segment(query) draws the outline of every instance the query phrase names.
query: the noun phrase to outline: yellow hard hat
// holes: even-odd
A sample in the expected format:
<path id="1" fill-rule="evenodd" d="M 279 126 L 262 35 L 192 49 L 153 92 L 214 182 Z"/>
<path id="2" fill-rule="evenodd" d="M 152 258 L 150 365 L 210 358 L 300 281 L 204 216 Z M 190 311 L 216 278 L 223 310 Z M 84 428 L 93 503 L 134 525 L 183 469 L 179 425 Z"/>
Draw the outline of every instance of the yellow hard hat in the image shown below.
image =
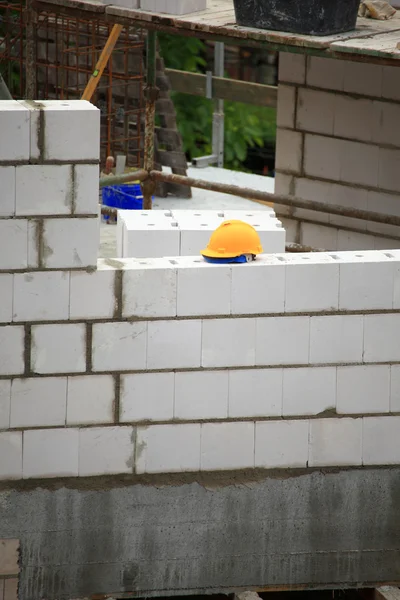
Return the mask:
<path id="1" fill-rule="evenodd" d="M 238 220 L 227 220 L 222 223 L 211 235 L 207 248 L 201 251 L 202 256 L 210 258 L 233 258 L 245 254 L 257 255 L 263 252 L 261 242 L 258 234 L 254 227 L 244 221 Z"/>

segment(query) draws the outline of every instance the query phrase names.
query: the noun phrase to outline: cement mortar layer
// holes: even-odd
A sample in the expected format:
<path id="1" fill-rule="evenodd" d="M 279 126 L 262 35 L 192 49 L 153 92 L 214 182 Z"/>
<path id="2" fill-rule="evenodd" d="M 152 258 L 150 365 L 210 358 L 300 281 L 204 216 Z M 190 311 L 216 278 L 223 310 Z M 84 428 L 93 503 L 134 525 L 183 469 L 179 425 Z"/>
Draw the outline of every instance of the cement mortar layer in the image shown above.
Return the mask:
<path id="1" fill-rule="evenodd" d="M 20 564 L 19 595 L 20 600 L 58 600 L 83 599 L 97 594 L 104 598 L 171 596 L 210 593 L 230 593 L 240 590 L 370 587 L 387 584 L 399 585 L 400 483 L 400 468 L 302 472 L 293 477 L 289 471 L 271 476 L 265 472 L 250 476 L 244 472 L 231 475 L 158 477 L 134 483 L 111 478 L 107 483 L 89 479 L 79 483 L 51 484 L 0 491 L 0 538 L 19 539 Z"/>

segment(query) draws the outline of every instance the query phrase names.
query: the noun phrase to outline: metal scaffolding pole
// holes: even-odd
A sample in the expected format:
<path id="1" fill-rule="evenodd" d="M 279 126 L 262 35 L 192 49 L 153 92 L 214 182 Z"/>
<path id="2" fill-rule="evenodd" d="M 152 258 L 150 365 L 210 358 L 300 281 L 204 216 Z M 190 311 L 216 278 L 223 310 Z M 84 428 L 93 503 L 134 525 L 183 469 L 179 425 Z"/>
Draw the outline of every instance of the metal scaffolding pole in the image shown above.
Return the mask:
<path id="1" fill-rule="evenodd" d="M 338 205 L 325 204 L 321 202 L 301 199 L 291 196 L 284 196 L 229 184 L 213 182 L 153 170 L 149 173 L 144 170 L 140 170 L 120 176 L 114 177 L 107 177 L 100 180 L 100 187 L 108 185 L 118 184 L 138 180 L 143 181 L 143 187 L 149 180 L 154 187 L 158 181 L 163 182 L 168 182 L 193 187 L 210 191 L 225 193 L 252 200 L 256 200 L 269 205 L 274 204 L 278 204 L 296 209 L 311 210 L 318 212 L 391 225 L 400 226 L 400 217 L 393 215 L 386 215 L 379 213 L 364 210 L 349 208 Z"/>

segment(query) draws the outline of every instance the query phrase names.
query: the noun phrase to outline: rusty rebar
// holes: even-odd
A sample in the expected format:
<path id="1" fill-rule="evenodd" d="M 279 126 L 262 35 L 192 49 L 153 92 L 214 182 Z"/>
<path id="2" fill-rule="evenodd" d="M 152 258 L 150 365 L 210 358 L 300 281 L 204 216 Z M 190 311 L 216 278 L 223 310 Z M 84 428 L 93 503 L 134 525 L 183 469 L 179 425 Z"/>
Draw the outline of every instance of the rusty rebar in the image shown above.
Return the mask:
<path id="1" fill-rule="evenodd" d="M 101 178 L 99 184 L 100 188 L 112 185 L 118 185 L 131 182 L 138 181 L 143 181 L 148 178 L 148 172 L 143 169 L 138 169 L 140 170 L 130 172 L 125 174 L 114 176 L 109 176 Z"/>
<path id="2" fill-rule="evenodd" d="M 156 171 L 150 171 L 150 177 L 153 181 L 157 181 L 174 183 L 211 191 L 225 193 L 252 200 L 257 200 L 262 203 L 269 204 L 274 203 L 294 208 L 331 214 L 368 221 L 377 222 L 390 225 L 400 226 L 400 217 L 393 215 L 386 215 L 374 212 L 357 209 L 343 207 L 338 205 L 325 204 L 320 202 L 302 199 L 295 197 L 279 195 L 234 185 L 206 181 L 174 174 Z"/>
<path id="3" fill-rule="evenodd" d="M 32 100 L 36 100 L 36 28 L 37 14 L 33 6 L 32 0 L 26 0 L 26 8 L 25 12 L 26 26 L 26 37 L 25 44 L 26 48 L 25 75 L 25 99 Z"/>
<path id="4" fill-rule="evenodd" d="M 149 30 L 147 34 L 146 66 L 147 70 L 145 94 L 146 101 L 145 114 L 145 129 L 144 152 L 144 168 L 149 174 L 154 168 L 154 143 L 155 121 L 155 105 L 158 94 L 158 90 L 156 86 L 156 45 L 157 35 L 155 31 Z M 155 184 L 154 180 L 148 179 L 142 184 L 143 202 L 143 209 L 148 210 L 152 209 L 152 196 L 155 190 Z"/>

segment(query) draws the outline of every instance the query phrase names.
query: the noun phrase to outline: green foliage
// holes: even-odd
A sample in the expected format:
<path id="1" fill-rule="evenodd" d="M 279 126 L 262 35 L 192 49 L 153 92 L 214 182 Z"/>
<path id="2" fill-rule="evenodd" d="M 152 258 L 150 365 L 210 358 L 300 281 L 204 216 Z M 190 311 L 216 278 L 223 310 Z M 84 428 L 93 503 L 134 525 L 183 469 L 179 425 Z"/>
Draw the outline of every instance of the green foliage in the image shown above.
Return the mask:
<path id="1" fill-rule="evenodd" d="M 205 53 L 205 47 L 202 41 L 193 37 L 183 37 L 159 33 L 158 38 L 162 51 L 162 55 L 168 68 L 188 71 L 193 72 L 202 72 L 202 67 L 206 66 Z"/>
<path id="2" fill-rule="evenodd" d="M 240 103 L 224 102 L 225 120 L 225 138 L 224 142 L 225 166 L 232 169 L 243 169 L 243 164 L 247 156 L 248 148 L 257 146 L 262 148 L 266 143 L 274 144 L 276 125 L 276 110 L 266 107 L 259 107 Z M 176 109 L 178 126 L 183 140 L 184 149 L 190 159 L 200 156 L 211 154 L 212 121 L 213 103 L 205 98 L 173 92 L 171 95 Z M 168 68 L 196 72 L 202 72 L 206 64 L 204 43 L 196 38 L 185 38 L 163 34 L 159 37 L 163 57 Z"/>

